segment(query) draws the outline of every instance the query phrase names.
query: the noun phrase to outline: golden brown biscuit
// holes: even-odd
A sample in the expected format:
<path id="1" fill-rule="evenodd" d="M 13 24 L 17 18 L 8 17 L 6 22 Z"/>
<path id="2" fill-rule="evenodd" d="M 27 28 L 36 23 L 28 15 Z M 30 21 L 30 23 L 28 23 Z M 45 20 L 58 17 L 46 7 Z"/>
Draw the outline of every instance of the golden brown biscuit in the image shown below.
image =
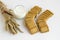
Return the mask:
<path id="1" fill-rule="evenodd" d="M 31 34 L 33 34 L 37 32 L 38 32 L 38 28 L 34 20 L 34 18 L 38 15 L 36 14 L 40 13 L 41 9 L 40 7 L 36 6 L 34 7 L 26 14 L 25 18 L 25 22 L 26 26 Z"/>
<path id="2" fill-rule="evenodd" d="M 40 20 L 46 20 L 52 16 L 53 14 L 51 11 L 47 10 L 43 12 L 38 18 L 38 20 L 42 19 Z"/>
<path id="3" fill-rule="evenodd" d="M 42 33 L 50 31 L 49 30 L 48 26 L 46 22 L 47 21 L 41 20 L 40 20 L 37 24 L 40 32 Z"/>
<path id="4" fill-rule="evenodd" d="M 37 20 L 37 24 L 39 28 L 40 32 L 45 33 L 43 32 L 48 32 L 49 30 L 48 26 L 46 22 L 48 18 L 49 18 L 54 14 L 48 10 L 47 10 L 41 14 L 38 18 Z"/>

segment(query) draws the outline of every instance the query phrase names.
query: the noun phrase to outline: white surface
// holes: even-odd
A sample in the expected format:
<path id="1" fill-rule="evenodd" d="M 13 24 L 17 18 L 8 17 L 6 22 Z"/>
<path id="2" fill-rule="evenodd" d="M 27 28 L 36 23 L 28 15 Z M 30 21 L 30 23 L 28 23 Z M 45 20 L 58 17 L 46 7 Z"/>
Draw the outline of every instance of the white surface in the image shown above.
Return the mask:
<path id="1" fill-rule="evenodd" d="M 14 9 L 15 6 L 18 5 L 24 5 L 26 9 L 26 12 L 32 7 L 35 5 L 38 5 L 43 8 L 43 11 L 47 9 L 51 10 L 54 14 L 54 16 L 53 16 L 49 19 L 47 23 L 49 26 L 50 31 L 47 33 L 42 33 L 44 34 L 40 33 L 40 32 L 33 35 L 30 35 L 27 30 L 23 23 L 23 20 L 17 20 L 17 21 L 21 26 L 20 25 L 21 30 L 25 33 L 19 33 L 16 35 L 9 34 L 7 31 L 6 32 L 4 28 L 5 24 L 4 26 L 4 20 L 2 19 L 4 19 L 1 14 L 0 12 L 0 40 L 60 40 L 60 0 L 0 0 L 3 1 L 9 8 Z"/>

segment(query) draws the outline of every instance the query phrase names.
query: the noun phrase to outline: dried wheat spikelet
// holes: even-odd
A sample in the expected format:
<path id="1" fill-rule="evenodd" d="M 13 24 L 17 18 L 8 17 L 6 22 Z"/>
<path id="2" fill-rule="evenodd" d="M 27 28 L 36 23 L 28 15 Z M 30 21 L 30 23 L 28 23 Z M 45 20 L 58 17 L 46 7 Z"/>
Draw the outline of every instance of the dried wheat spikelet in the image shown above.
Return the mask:
<path id="1" fill-rule="evenodd" d="M 16 17 L 13 11 L 12 10 L 7 8 L 6 5 L 4 5 L 0 0 L 0 11 L 5 19 L 5 23 L 6 25 L 5 26 L 7 27 L 5 27 L 7 31 L 11 32 L 13 34 L 17 34 L 18 31 L 22 32 L 19 28 L 19 26 L 18 28 L 19 24 L 17 24 L 16 20 L 13 18 L 17 18 Z"/>

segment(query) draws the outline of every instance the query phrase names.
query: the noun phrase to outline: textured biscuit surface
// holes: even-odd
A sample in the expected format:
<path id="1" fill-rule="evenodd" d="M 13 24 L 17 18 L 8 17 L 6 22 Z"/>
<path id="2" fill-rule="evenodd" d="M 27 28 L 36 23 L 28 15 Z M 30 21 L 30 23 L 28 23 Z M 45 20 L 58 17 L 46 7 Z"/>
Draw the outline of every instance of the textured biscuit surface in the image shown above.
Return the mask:
<path id="1" fill-rule="evenodd" d="M 49 30 L 47 23 L 46 24 L 47 19 L 48 19 L 54 14 L 48 10 L 47 10 L 45 11 L 40 15 L 39 16 L 37 20 L 37 24 L 39 28 L 40 32 L 45 33 L 43 32 L 48 32 Z"/>
<path id="2" fill-rule="evenodd" d="M 40 20 L 46 20 L 50 18 L 53 14 L 51 11 L 47 10 L 43 12 L 38 18 L 38 20 L 42 19 Z"/>
<path id="3" fill-rule="evenodd" d="M 39 31 L 43 33 L 46 32 L 50 31 L 49 30 L 48 26 L 46 22 L 47 21 L 42 20 L 37 23 L 38 25 Z"/>
<path id="4" fill-rule="evenodd" d="M 36 6 L 34 7 L 26 14 L 25 18 L 25 22 L 26 26 L 31 34 L 33 34 L 37 32 L 38 32 L 38 28 L 34 20 L 38 13 L 40 13 L 41 9 L 40 7 Z"/>

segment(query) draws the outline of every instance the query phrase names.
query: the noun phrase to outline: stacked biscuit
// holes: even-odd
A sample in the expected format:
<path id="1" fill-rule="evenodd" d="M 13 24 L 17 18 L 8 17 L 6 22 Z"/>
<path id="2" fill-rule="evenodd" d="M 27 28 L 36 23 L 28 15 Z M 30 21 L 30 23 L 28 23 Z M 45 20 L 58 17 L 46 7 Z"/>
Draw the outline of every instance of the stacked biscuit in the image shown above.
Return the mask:
<path id="1" fill-rule="evenodd" d="M 25 18 L 25 23 L 27 27 L 28 28 L 30 33 L 33 34 L 37 32 L 38 32 L 38 28 L 34 20 L 37 15 L 41 10 L 42 9 L 37 6 L 35 6 L 35 7 L 31 9 L 28 13 Z"/>
<path id="2" fill-rule="evenodd" d="M 25 18 L 25 22 L 26 26 L 31 34 L 37 33 L 38 31 L 43 32 L 41 33 L 48 32 L 49 31 L 48 24 L 47 26 L 46 20 L 53 15 L 52 12 L 51 12 L 48 10 L 47 10 L 40 15 L 39 16 L 36 22 L 33 20 L 36 18 L 37 14 L 39 14 L 40 13 L 42 9 L 40 7 L 36 6 L 34 7 L 26 14 Z"/>
<path id="3" fill-rule="evenodd" d="M 48 18 L 49 18 L 53 15 L 52 12 L 51 12 L 48 10 L 47 10 L 44 12 L 38 17 L 37 22 L 40 32 L 45 33 L 43 32 L 48 32 L 49 30 L 48 26 L 46 22 Z"/>

